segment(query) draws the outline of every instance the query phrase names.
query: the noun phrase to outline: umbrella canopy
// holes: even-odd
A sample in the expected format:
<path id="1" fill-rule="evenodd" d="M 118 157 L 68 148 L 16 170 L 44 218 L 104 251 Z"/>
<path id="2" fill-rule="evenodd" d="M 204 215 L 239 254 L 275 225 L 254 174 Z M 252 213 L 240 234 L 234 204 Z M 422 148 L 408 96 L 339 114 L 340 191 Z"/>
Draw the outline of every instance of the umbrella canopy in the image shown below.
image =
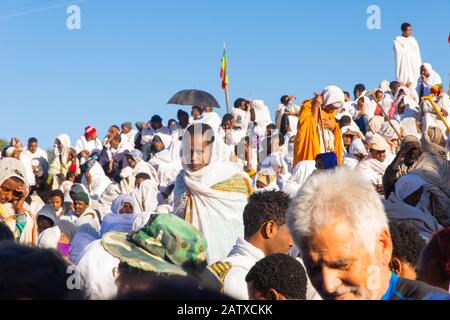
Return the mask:
<path id="1" fill-rule="evenodd" d="M 220 106 L 216 99 L 210 94 L 204 91 L 192 89 L 190 90 L 183 90 L 179 92 L 169 100 L 168 104 L 183 105 L 197 106 L 204 107 L 209 106 L 215 108 L 220 108 Z"/>

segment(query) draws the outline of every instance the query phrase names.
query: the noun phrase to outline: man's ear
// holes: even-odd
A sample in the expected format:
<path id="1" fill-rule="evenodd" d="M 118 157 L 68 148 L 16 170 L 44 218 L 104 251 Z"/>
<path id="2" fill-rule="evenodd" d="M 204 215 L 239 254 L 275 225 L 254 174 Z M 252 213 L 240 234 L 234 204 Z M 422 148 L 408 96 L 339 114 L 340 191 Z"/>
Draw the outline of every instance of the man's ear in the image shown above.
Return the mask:
<path id="1" fill-rule="evenodd" d="M 398 258 L 394 257 L 393 257 L 390 263 L 390 267 L 392 272 L 393 272 L 398 276 L 402 274 L 403 270 L 401 261 Z"/>
<path id="2" fill-rule="evenodd" d="M 389 231 L 386 227 L 381 232 L 378 238 L 377 245 L 377 252 L 380 254 L 381 260 L 383 264 L 384 265 L 388 266 L 391 261 L 393 249 L 393 246 L 391 236 Z"/>
<path id="3" fill-rule="evenodd" d="M 277 230 L 277 226 L 275 222 L 273 221 L 269 221 L 264 224 L 262 229 L 263 233 L 263 237 L 266 239 L 271 239 L 275 237 Z"/>
<path id="4" fill-rule="evenodd" d="M 278 298 L 280 298 L 278 293 L 275 289 L 271 288 L 266 294 L 265 296 L 267 300 L 281 300 Z"/>

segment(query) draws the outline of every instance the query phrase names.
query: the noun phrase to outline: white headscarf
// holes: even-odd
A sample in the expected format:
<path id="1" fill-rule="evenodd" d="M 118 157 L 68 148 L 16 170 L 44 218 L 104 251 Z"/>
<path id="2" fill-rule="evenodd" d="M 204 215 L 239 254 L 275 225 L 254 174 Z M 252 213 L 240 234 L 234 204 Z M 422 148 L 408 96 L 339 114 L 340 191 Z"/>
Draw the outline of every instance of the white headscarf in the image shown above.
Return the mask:
<path id="1" fill-rule="evenodd" d="M 65 149 L 63 148 L 69 148 L 71 145 L 71 140 L 69 135 L 64 133 L 59 135 L 55 138 L 57 139 L 61 142 L 63 150 Z M 55 155 L 57 156 L 61 155 L 60 154 L 57 147 L 55 145 Z"/>
<path id="2" fill-rule="evenodd" d="M 429 74 L 429 76 L 427 79 L 427 83 L 430 87 L 431 86 L 438 84 L 442 84 L 442 79 L 438 73 L 433 69 L 431 64 L 427 63 L 423 63 L 424 68 L 425 67 Z M 419 85 L 422 84 L 422 78 L 420 77 L 418 81 Z"/>
<path id="3" fill-rule="evenodd" d="M 10 178 L 15 177 L 19 179 L 24 182 L 24 183 L 27 187 L 26 171 L 21 161 L 14 158 L 5 158 L 0 160 L 0 185 L 2 185 L 6 180 Z"/>
<path id="4" fill-rule="evenodd" d="M 125 203 L 130 203 L 133 209 L 133 213 L 135 210 L 135 203 L 133 197 L 129 195 L 127 195 L 121 194 L 123 195 L 119 195 L 117 198 L 113 200 L 111 208 L 111 213 L 116 214 L 120 214 L 120 212 L 119 212 L 123 207 Z"/>
<path id="5" fill-rule="evenodd" d="M 340 109 L 344 106 L 345 96 L 343 92 L 339 87 L 335 86 L 328 86 L 323 90 L 322 95 L 324 103 L 324 106 L 330 106 L 330 105 L 335 109 Z"/>

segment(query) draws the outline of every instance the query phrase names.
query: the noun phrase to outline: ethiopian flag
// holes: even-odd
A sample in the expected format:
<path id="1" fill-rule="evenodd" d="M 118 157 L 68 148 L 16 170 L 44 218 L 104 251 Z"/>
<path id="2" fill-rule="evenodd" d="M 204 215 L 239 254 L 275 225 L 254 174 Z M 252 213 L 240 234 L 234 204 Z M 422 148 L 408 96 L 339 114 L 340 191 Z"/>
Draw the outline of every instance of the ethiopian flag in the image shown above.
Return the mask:
<path id="1" fill-rule="evenodd" d="M 227 63 L 226 50 L 224 47 L 224 50 L 222 60 L 220 75 L 222 82 L 222 89 L 225 90 L 228 88 L 228 80 Z"/>

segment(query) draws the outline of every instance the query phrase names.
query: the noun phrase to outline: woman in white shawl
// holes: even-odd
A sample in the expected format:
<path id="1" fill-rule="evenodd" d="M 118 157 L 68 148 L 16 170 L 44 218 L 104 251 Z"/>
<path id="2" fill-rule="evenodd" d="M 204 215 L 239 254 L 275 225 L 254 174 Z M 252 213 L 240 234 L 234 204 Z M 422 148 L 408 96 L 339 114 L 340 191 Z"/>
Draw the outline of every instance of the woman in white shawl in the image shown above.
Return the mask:
<path id="1" fill-rule="evenodd" d="M 68 172 L 71 168 L 74 169 L 75 175 L 80 175 L 80 164 L 78 158 L 76 157 L 76 153 L 75 149 L 69 146 L 67 147 L 63 146 L 61 152 L 59 155 L 55 157 L 54 161 L 50 165 L 48 174 L 51 179 L 52 190 L 60 189 L 62 183 L 66 180 L 66 176 Z M 60 147 L 57 148 L 59 153 Z M 58 145 L 61 146 L 62 144 Z"/>
<path id="2" fill-rule="evenodd" d="M 159 136 L 163 143 L 166 149 L 156 152 L 149 162 L 155 169 L 158 174 L 158 179 L 160 190 L 163 192 L 168 186 L 173 185 L 178 174 L 182 168 L 179 154 L 176 154 L 175 150 L 180 151 L 176 148 L 172 150 L 171 145 L 172 140 L 170 136 L 159 134 L 154 137 Z"/>
<path id="3" fill-rule="evenodd" d="M 174 213 L 190 223 L 203 233 L 208 243 L 207 253 L 209 265 L 226 257 L 233 246 L 237 238 L 243 236 L 243 211 L 252 192 L 251 182 L 247 174 L 243 173 L 237 165 L 221 158 L 213 131 L 207 124 L 194 124 L 186 129 L 183 139 L 183 169 L 177 179 L 174 192 L 175 202 Z"/>
<path id="4" fill-rule="evenodd" d="M 112 212 L 106 215 L 101 224 L 101 237 L 108 232 L 113 231 L 125 232 L 127 233 L 131 231 L 133 223 L 135 216 L 135 205 L 134 200 L 131 196 L 127 195 L 121 195 L 115 199 L 112 204 L 111 211 Z"/>
<path id="5" fill-rule="evenodd" d="M 425 63 L 421 66 L 420 71 L 421 75 L 419 79 L 418 80 L 417 93 L 421 99 L 423 96 L 427 96 L 431 94 L 431 88 L 435 85 L 442 84 L 442 79 L 438 73 L 432 68 L 431 64 L 427 63 Z"/>
<path id="6" fill-rule="evenodd" d="M 408 220 L 417 226 L 421 232 L 421 236 L 427 240 L 429 240 L 433 234 L 437 232 L 442 228 L 434 217 L 425 209 L 421 208 L 420 201 L 424 192 L 424 188 L 427 183 L 420 176 L 413 174 L 409 174 L 400 178 L 395 185 L 395 192 L 392 192 L 388 200 L 383 201 L 384 206 L 389 218 L 396 220 Z"/>
<path id="7" fill-rule="evenodd" d="M 97 200 L 103 193 L 106 189 L 112 182 L 106 175 L 103 169 L 100 164 L 94 160 L 90 160 L 93 161 L 93 166 L 84 174 L 81 183 L 87 188 L 92 199 Z"/>
<path id="8" fill-rule="evenodd" d="M 26 208 L 25 201 L 29 191 L 29 187 L 26 178 L 25 169 L 19 160 L 12 158 L 5 158 L 0 160 L 0 222 L 4 222 L 8 226 L 15 237 L 20 243 L 30 245 L 37 245 L 37 227 L 33 217 L 33 213 Z"/>
<path id="9" fill-rule="evenodd" d="M 403 95 L 398 97 L 395 103 L 396 108 L 395 109 L 394 119 L 400 123 L 404 130 L 403 134 L 404 136 L 411 135 L 415 136 L 419 138 L 420 136 L 419 129 L 418 131 L 417 121 L 420 120 L 420 115 L 417 109 L 417 104 L 413 100 L 406 96 Z"/>

